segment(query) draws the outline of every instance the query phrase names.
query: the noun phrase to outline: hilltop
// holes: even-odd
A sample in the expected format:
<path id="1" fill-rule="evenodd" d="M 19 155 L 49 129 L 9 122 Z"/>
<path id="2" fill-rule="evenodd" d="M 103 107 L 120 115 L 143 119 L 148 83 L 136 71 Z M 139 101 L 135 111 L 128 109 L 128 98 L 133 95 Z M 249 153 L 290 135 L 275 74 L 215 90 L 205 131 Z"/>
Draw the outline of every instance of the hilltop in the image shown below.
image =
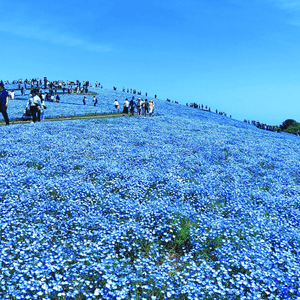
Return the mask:
<path id="1" fill-rule="evenodd" d="M 146 299 L 296 299 L 300 297 L 299 236 L 300 207 L 299 138 L 285 133 L 269 132 L 231 118 L 155 99 L 155 117 L 129 117 L 20 124 L 0 127 L 2 138 L 0 152 L 1 250 L 0 297 L 14 299 Z M 113 108 L 113 100 L 128 97 L 126 92 L 98 90 L 99 107 L 84 107 L 90 111 L 96 109 L 109 113 Z M 46 114 L 55 116 L 54 109 L 60 109 L 59 115 L 74 115 L 74 108 L 85 109 L 74 96 L 48 106 Z"/>

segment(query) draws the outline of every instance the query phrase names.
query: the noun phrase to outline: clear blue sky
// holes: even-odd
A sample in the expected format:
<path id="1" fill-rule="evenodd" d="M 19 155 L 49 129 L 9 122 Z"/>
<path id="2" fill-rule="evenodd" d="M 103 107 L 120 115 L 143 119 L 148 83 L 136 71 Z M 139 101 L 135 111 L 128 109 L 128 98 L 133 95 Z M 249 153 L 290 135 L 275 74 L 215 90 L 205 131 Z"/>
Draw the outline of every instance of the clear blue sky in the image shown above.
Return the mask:
<path id="1" fill-rule="evenodd" d="M 290 118 L 300 122 L 300 57 L 300 0 L 180 0 L 150 0 L 146 1 L 130 0 L 90 0 L 80 1 L 0 0 L 1 10 L 0 26 L 1 50 L 1 79 L 6 80 L 33 78 L 46 76 L 51 80 L 89 80 L 93 85 L 96 80 L 106 88 L 134 88 L 150 95 L 158 94 L 158 98 L 174 100 L 184 104 L 194 102 L 210 106 L 212 110 L 218 109 L 239 120 L 250 119 L 274 125 L 278 125 Z"/>

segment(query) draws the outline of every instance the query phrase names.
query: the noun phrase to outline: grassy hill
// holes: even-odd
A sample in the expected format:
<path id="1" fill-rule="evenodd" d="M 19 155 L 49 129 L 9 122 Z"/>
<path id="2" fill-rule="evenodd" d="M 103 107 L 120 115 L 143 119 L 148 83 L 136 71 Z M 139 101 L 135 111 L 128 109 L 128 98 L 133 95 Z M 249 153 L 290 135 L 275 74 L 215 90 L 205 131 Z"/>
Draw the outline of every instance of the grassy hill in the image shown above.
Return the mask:
<path id="1" fill-rule="evenodd" d="M 285 133 L 268 132 L 236 120 L 184 106 L 155 100 L 156 117 L 125 117 L 106 119 L 77 120 L 1 126 L 0 169 L 1 240 L 0 297 L 7 299 L 300 299 L 299 241 L 300 199 L 300 139 Z M 115 97 L 122 103 L 127 93 L 105 90 L 98 95 L 99 105 L 103 111 L 110 111 Z M 73 99 L 66 114 L 78 108 Z M 61 101 L 60 112 L 65 114 Z"/>

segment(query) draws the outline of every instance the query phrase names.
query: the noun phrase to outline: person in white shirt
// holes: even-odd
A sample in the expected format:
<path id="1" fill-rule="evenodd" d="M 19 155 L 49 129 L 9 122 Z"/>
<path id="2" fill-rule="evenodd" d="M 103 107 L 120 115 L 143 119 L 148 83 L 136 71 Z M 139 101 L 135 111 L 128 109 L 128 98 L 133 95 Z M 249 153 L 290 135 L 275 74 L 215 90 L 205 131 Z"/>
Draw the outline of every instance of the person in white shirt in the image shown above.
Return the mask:
<path id="1" fill-rule="evenodd" d="M 12 100 L 14 100 L 15 94 L 14 90 L 13 90 L 10 92 L 10 96 Z"/>
<path id="2" fill-rule="evenodd" d="M 118 101 L 119 100 L 115 99 L 114 104 L 115 109 L 118 113 L 119 111 L 119 107 L 120 109 L 119 105 Z"/>
<path id="3" fill-rule="evenodd" d="M 123 112 L 124 114 L 128 114 L 129 102 L 127 98 L 126 97 L 124 104 Z"/>
<path id="4" fill-rule="evenodd" d="M 37 118 L 37 114 L 38 114 L 40 110 L 42 105 L 40 97 L 38 96 L 38 92 L 36 89 L 32 89 L 30 94 L 29 96 L 28 103 L 29 108 L 30 106 L 30 110 L 33 120 L 34 123 L 39 119 L 38 121 L 40 121 L 40 118 Z"/>
<path id="5" fill-rule="evenodd" d="M 150 99 L 149 106 L 149 114 L 151 117 L 154 111 L 154 102 L 151 100 Z"/>

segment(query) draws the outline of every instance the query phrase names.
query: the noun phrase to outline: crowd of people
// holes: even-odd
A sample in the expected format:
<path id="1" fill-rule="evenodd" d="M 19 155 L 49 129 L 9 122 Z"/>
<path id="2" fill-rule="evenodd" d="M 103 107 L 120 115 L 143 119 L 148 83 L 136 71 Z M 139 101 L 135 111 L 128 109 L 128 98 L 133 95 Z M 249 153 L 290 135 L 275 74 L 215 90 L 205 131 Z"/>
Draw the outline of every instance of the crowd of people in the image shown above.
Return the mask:
<path id="1" fill-rule="evenodd" d="M 60 101 L 60 97 L 57 92 L 59 88 L 62 90 L 62 94 L 68 93 L 69 94 L 88 94 L 90 85 L 89 81 L 83 81 L 82 83 L 78 80 L 65 82 L 60 80 L 56 81 L 48 81 L 45 76 L 44 80 L 36 79 L 14 80 L 11 84 L 17 84 L 22 96 L 26 96 L 26 91 L 29 90 L 28 100 L 24 115 L 28 117 L 31 117 L 33 122 L 44 120 L 45 101 L 58 102 Z M 154 114 L 154 104 L 153 100 L 148 101 L 147 99 L 138 98 L 136 101 L 133 95 L 131 99 L 126 98 L 123 104 L 122 110 L 123 114 L 150 116 Z M 8 84 L 8 81 L 4 82 L 1 79 L 0 84 L 0 110 L 7 125 L 9 125 L 9 120 L 7 110 L 9 98 L 15 99 L 15 90 L 9 91 L 5 89 L 4 84 Z M 244 120 L 245 123 L 251 124 L 261 129 L 279 132 L 281 127 L 273 126 L 256 121 Z M 202 104 L 192 103 L 185 105 L 195 108 L 211 112 L 211 108 Z M 121 112 L 120 105 L 117 99 L 114 102 L 114 107 L 116 112 Z M 127 89 L 127 93 L 131 93 L 141 95 L 141 92 L 134 89 Z M 99 100 L 94 95 L 93 100 L 93 105 L 96 106 Z M 95 87 L 104 88 L 101 84 L 96 81 L 95 83 Z M 216 114 L 227 116 L 225 112 L 219 112 L 216 108 Z M 84 95 L 83 104 L 86 105 L 87 99 Z M 126 92 L 124 86 L 122 92 Z M 114 91 L 118 89 L 113 86 Z M 168 103 L 172 101 L 167 98 Z M 49 92 L 45 92 L 47 88 Z"/>
<path id="2" fill-rule="evenodd" d="M 32 118 L 32 122 L 40 121 L 44 119 L 44 109 L 46 109 L 45 102 L 44 103 L 45 98 L 43 96 L 37 88 L 33 88 L 35 89 L 32 89 L 29 95 L 28 100 L 24 114 L 28 116 L 30 115 Z M 1 81 L 0 84 L 0 110 L 6 123 L 6 125 L 9 125 L 9 118 L 7 113 L 7 109 L 9 100 L 9 98 L 14 98 L 14 94 L 12 95 L 5 89 L 3 81 Z"/>
<path id="3" fill-rule="evenodd" d="M 27 80 L 23 80 L 13 81 L 12 84 L 17 84 L 22 96 L 28 96 L 28 100 L 22 119 L 25 120 L 32 119 L 33 123 L 44 120 L 44 112 L 46 108 L 45 102 L 60 102 L 60 97 L 56 90 L 61 89 L 63 94 L 67 91 L 67 93 L 72 93 L 75 91 L 77 94 L 82 93 L 88 93 L 89 81 L 83 82 L 82 86 L 78 80 L 75 82 L 67 81 L 66 85 L 63 81 L 55 81 L 51 82 L 44 80 L 45 81 L 35 79 Z M 154 113 L 154 101 L 146 99 L 138 98 L 136 101 L 134 95 L 129 101 L 127 97 L 123 104 L 122 110 L 123 114 L 139 115 L 140 116 L 152 116 Z M 15 99 L 15 90 L 13 89 L 9 91 L 5 89 L 4 84 L 9 84 L 9 81 L 4 83 L 1 79 L 0 84 L 0 111 L 5 119 L 6 125 L 9 125 L 9 120 L 7 110 L 9 99 Z M 116 112 L 120 112 L 120 105 L 117 99 L 113 103 Z M 97 106 L 98 100 L 95 95 L 92 100 L 94 106 Z M 83 101 L 83 105 L 87 104 L 88 99 L 84 96 Z M 96 82 L 94 87 L 103 87 L 100 83 Z M 29 94 L 25 94 L 27 90 L 29 90 Z M 138 96 L 142 93 L 138 92 Z M 136 90 L 134 90 L 134 91 L 136 95 Z"/>
<path id="4" fill-rule="evenodd" d="M 7 110 L 9 99 L 15 100 L 15 91 L 20 90 L 21 97 L 28 96 L 28 101 L 22 118 L 26 120 L 31 118 L 33 122 L 44 120 L 45 101 L 54 102 L 60 102 L 60 97 L 58 93 L 58 89 L 62 89 L 62 94 L 66 93 L 70 94 L 74 92 L 78 94 L 83 93 L 87 93 L 90 85 L 89 81 L 84 81 L 81 83 L 78 79 L 76 82 L 67 80 L 66 83 L 60 80 L 56 81 L 49 81 L 44 76 L 44 80 L 40 79 L 36 79 L 15 80 L 10 83 L 9 81 L 0 81 L 0 110 L 7 125 L 9 125 L 9 120 Z M 17 88 L 9 91 L 3 86 L 6 84 L 12 84 L 17 85 Z M 96 82 L 95 86 L 103 88 L 101 85 Z M 94 107 L 97 103 L 97 100 L 94 96 Z M 27 90 L 29 90 L 29 94 L 26 94 Z"/>
<path id="5" fill-rule="evenodd" d="M 250 124 L 254 125 L 255 126 L 260 129 L 276 132 L 280 132 L 281 131 L 280 127 L 276 126 L 269 125 L 264 123 L 259 123 L 261 122 L 257 121 L 252 120 L 252 121 L 244 119 L 244 122 Z"/>
<path id="6" fill-rule="evenodd" d="M 202 103 L 201 105 L 194 102 L 195 103 L 190 103 L 190 106 L 187 102 L 186 105 L 187 106 L 189 106 L 194 108 L 199 109 L 206 111 L 211 112 L 211 108 L 206 105 L 205 107 Z M 216 114 L 222 115 L 227 117 L 227 113 L 219 111 L 218 110 L 217 108 L 216 110 Z M 171 102 L 171 100 L 167 99 L 168 102 Z M 174 102 L 178 104 L 178 102 Z M 232 117 L 230 114 L 230 118 Z"/>
<path id="7" fill-rule="evenodd" d="M 148 101 L 148 99 L 143 100 L 142 98 L 138 98 L 136 102 L 134 96 L 131 97 L 133 98 L 129 102 L 128 98 L 126 98 L 123 104 L 123 108 L 122 112 L 127 115 L 130 113 L 133 117 L 136 113 L 136 115 L 141 116 L 148 116 L 146 115 L 152 116 L 154 113 L 154 109 L 155 105 L 153 100 Z M 117 99 L 115 99 L 114 104 L 115 110 L 116 112 L 120 112 L 120 105 Z"/>
<path id="8" fill-rule="evenodd" d="M 62 81 L 57 81 L 49 82 L 44 77 L 44 81 L 35 79 L 13 81 L 12 84 L 17 84 L 21 92 L 21 95 L 25 96 L 27 89 L 29 89 L 28 101 L 24 112 L 23 119 L 32 119 L 32 122 L 41 121 L 44 119 L 44 112 L 46 108 L 45 101 L 55 102 L 60 102 L 60 97 L 57 93 L 57 89 L 62 89 L 63 93 L 72 93 L 75 91 L 77 94 L 82 93 L 88 93 L 89 81 L 85 81 L 81 84 L 78 80 L 76 82 L 68 81 L 66 83 Z M 151 116 L 154 114 L 154 101 L 146 99 L 138 98 L 136 101 L 134 95 L 129 101 L 127 97 L 123 104 L 122 113 L 126 115 Z M 9 83 L 8 81 L 4 82 L 1 79 L 0 84 L 0 111 L 5 121 L 6 125 L 9 125 L 9 118 L 7 112 L 7 110 L 9 99 L 15 99 L 15 90 L 8 91 L 4 85 Z M 261 129 L 275 132 L 279 132 L 282 130 L 277 126 L 273 126 L 256 121 L 245 120 L 244 122 L 251 124 Z M 185 105 L 195 108 L 211 112 L 211 108 L 202 104 L 192 103 Z M 116 112 L 121 112 L 119 101 L 116 98 L 113 104 Z M 138 95 L 142 95 L 140 91 L 126 89 L 127 91 Z M 95 95 L 92 100 L 95 107 L 99 101 Z M 227 116 L 225 112 L 219 112 L 216 108 L 216 114 Z M 101 84 L 96 81 L 95 86 L 96 87 L 104 88 Z M 84 95 L 83 104 L 86 105 L 87 99 Z M 116 86 L 112 88 L 116 91 Z M 168 98 L 167 102 L 172 102 Z M 123 88 L 123 92 L 125 92 L 125 88 Z M 296 135 L 300 135 L 299 131 Z M 45 91 L 47 87 L 48 92 Z"/>

